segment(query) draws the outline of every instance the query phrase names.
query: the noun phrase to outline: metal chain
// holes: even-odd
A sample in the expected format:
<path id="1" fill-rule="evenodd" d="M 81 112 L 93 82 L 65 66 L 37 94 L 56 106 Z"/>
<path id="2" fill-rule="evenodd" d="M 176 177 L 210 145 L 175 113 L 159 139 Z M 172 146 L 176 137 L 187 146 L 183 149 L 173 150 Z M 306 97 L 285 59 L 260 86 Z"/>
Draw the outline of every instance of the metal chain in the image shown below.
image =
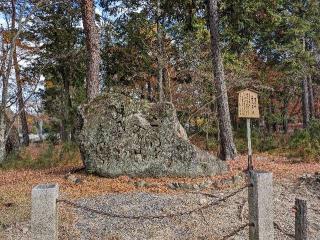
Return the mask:
<path id="1" fill-rule="evenodd" d="M 211 201 L 211 202 L 203 206 L 186 211 L 182 212 L 160 215 L 123 215 L 115 213 L 106 212 L 91 208 L 65 199 L 58 199 L 57 202 L 60 203 L 64 203 L 73 207 L 97 214 L 105 216 L 114 218 L 131 219 L 156 219 L 171 218 L 179 216 L 190 215 L 191 213 L 200 211 L 219 204 L 225 201 L 239 193 L 248 187 L 249 187 L 249 185 L 245 185 L 232 193 L 226 196 L 215 201 Z"/>
<path id="2" fill-rule="evenodd" d="M 229 239 L 229 238 L 234 236 L 243 230 L 251 224 L 247 223 L 240 226 L 240 227 L 234 230 L 227 235 L 222 238 L 221 240 L 224 240 Z"/>
<path id="3" fill-rule="evenodd" d="M 281 228 L 279 224 L 275 222 L 274 223 L 274 228 L 276 229 L 285 235 L 293 239 L 295 239 L 295 235 L 287 232 Z"/>

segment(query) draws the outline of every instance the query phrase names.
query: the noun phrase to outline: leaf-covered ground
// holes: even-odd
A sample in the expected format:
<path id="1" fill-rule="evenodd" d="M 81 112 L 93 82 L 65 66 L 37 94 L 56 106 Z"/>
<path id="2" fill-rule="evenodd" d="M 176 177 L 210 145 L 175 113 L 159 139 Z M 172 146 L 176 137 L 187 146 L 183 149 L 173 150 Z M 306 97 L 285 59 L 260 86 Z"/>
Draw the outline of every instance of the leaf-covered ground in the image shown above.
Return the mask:
<path id="1" fill-rule="evenodd" d="M 193 179 L 187 178 L 161 178 L 155 179 L 151 178 L 143 179 L 144 182 L 148 183 L 146 187 L 137 186 L 137 182 L 142 181 L 142 179 L 135 178 L 135 179 L 124 176 L 113 179 L 103 178 L 96 176 L 88 175 L 83 171 L 76 172 L 72 175 L 80 180 L 80 184 L 76 184 L 65 177 L 68 173 L 82 167 L 80 160 L 76 163 L 43 170 L 0 170 L 0 239 L 3 233 L 11 229 L 19 229 L 20 223 L 26 222 L 30 219 L 31 190 L 33 186 L 42 183 L 58 183 L 60 186 L 60 191 L 61 197 L 74 200 L 104 195 L 107 193 L 120 193 L 140 191 L 154 193 L 176 193 L 184 190 L 172 190 L 167 185 L 173 182 L 199 183 L 209 179 L 207 178 L 197 178 Z M 286 158 L 265 154 L 254 155 L 254 165 L 256 169 L 273 172 L 275 181 L 279 183 L 284 182 L 288 182 L 295 183 L 304 173 L 311 173 L 320 172 L 320 163 L 293 163 Z M 211 180 L 218 183 L 231 178 L 236 175 L 241 175 L 246 168 L 247 160 L 247 156 L 241 156 L 233 161 L 229 161 L 230 171 L 222 176 L 210 177 Z M 62 219 L 66 224 L 72 220 L 72 216 L 65 212 Z M 218 189 L 220 188 L 233 187 L 225 184 L 218 184 L 214 186 Z M 29 229 L 20 227 L 20 231 L 25 232 Z"/>

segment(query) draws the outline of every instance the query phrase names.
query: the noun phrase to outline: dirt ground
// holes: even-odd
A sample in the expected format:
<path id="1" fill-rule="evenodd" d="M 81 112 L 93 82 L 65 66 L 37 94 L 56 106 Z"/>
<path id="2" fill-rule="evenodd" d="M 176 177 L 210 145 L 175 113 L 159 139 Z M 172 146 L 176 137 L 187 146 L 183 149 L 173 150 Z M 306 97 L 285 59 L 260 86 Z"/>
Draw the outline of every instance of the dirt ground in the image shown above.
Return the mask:
<path id="1" fill-rule="evenodd" d="M 230 169 L 228 173 L 218 177 L 189 179 L 182 178 L 138 179 L 129 178 L 125 176 L 113 179 L 101 178 L 96 176 L 88 175 L 81 171 L 72 175 L 81 181 L 77 184 L 65 177 L 68 173 L 82 166 L 67 166 L 44 170 L 38 170 L 0 171 L 0 239 L 30 239 L 30 228 L 29 224 L 31 191 L 32 187 L 40 183 L 58 183 L 60 187 L 60 194 L 61 198 L 72 200 L 81 205 L 105 211 L 132 215 L 147 214 L 160 214 L 178 212 L 196 208 L 226 196 L 246 184 L 243 175 L 243 171 L 246 167 L 246 156 L 240 156 L 237 160 L 228 162 Z M 59 227 L 60 239 L 221 239 L 247 222 L 247 193 L 246 189 L 221 204 L 181 217 L 167 218 L 159 220 L 127 220 L 111 218 L 71 207 L 59 202 Z M 311 240 L 320 239 L 320 192 L 320 184 L 316 181 L 311 182 L 307 179 L 320 171 L 320 163 L 309 163 L 293 162 L 286 158 L 264 154 L 254 156 L 254 164 L 256 169 L 273 172 L 274 178 L 274 197 L 275 221 L 280 229 L 275 229 L 276 239 L 291 239 L 283 233 L 294 234 L 294 213 L 293 208 L 295 196 L 307 198 L 310 208 L 309 215 Z M 191 185 L 210 180 L 210 187 L 200 191 L 212 194 L 214 196 L 207 196 L 194 190 L 178 189 L 173 189 L 168 186 L 173 183 L 180 183 Z M 243 231 L 228 239 L 247 239 L 248 229 L 244 227 Z M 239 181 L 232 181 L 236 176 L 242 176 Z"/>

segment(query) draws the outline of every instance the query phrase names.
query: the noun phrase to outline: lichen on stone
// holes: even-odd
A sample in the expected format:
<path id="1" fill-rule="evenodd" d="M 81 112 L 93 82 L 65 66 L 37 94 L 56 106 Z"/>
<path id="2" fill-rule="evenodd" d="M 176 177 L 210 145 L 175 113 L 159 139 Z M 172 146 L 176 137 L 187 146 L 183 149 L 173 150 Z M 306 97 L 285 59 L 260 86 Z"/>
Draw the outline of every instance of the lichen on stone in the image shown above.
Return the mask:
<path id="1" fill-rule="evenodd" d="M 123 93 L 115 92 L 109 92 L 95 99 L 88 104 L 81 107 L 80 114 L 83 120 L 83 125 L 78 137 L 81 150 L 87 171 L 103 176 L 110 177 L 116 177 L 122 175 L 126 175 L 134 177 L 158 177 L 167 176 L 188 177 L 207 176 L 219 174 L 227 169 L 226 164 L 207 152 L 200 150 L 189 142 L 186 132 L 179 122 L 176 113 L 176 111 L 172 103 L 151 103 L 145 100 L 136 99 Z"/>

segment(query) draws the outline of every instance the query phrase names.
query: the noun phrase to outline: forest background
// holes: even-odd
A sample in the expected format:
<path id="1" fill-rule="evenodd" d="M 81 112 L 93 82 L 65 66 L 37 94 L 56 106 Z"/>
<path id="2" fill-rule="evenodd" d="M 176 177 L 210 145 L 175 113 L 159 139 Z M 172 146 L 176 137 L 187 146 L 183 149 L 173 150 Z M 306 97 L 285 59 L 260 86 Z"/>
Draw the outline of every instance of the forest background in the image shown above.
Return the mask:
<path id="1" fill-rule="evenodd" d="M 78 107 L 96 94 L 88 91 L 90 83 L 96 81 L 96 92 L 108 91 L 115 88 L 126 88 L 134 97 L 152 101 L 170 101 L 176 107 L 179 119 L 188 132 L 190 140 L 199 146 L 213 152 L 225 159 L 233 159 L 235 155 L 246 151 L 245 122 L 237 117 L 237 105 L 238 91 L 247 88 L 258 91 L 261 118 L 253 122 L 253 151 L 265 151 L 290 157 L 295 161 L 319 161 L 320 141 L 319 103 L 320 61 L 320 37 L 319 0 L 233 1 L 211 1 L 189 0 L 170 1 L 150 0 L 122 0 L 95 1 L 95 7 L 91 1 L 33 1 L 1 1 L 1 94 L 1 146 L 7 145 L 7 149 L 1 160 L 3 168 L 29 167 L 33 168 L 55 166 L 78 152 L 74 138 Z M 85 24 L 84 4 L 91 2 L 96 35 Z M 33 134 L 39 136 L 37 141 L 45 141 L 45 145 L 35 157 L 28 147 Z M 226 136 L 222 136 L 227 130 L 219 110 L 221 105 L 230 115 L 229 120 L 233 130 Z M 222 98 L 217 67 L 222 65 L 224 94 L 228 94 L 228 105 L 221 104 Z M 21 136 L 19 149 L 9 142 L 11 133 L 17 131 Z M 93 54 L 99 55 L 98 64 L 94 74 L 88 76 Z M 90 52 L 90 34 L 98 40 L 97 52 Z M 60 154 L 56 157 L 54 148 L 62 149 Z M 91 81 L 95 74 L 97 80 Z"/>

